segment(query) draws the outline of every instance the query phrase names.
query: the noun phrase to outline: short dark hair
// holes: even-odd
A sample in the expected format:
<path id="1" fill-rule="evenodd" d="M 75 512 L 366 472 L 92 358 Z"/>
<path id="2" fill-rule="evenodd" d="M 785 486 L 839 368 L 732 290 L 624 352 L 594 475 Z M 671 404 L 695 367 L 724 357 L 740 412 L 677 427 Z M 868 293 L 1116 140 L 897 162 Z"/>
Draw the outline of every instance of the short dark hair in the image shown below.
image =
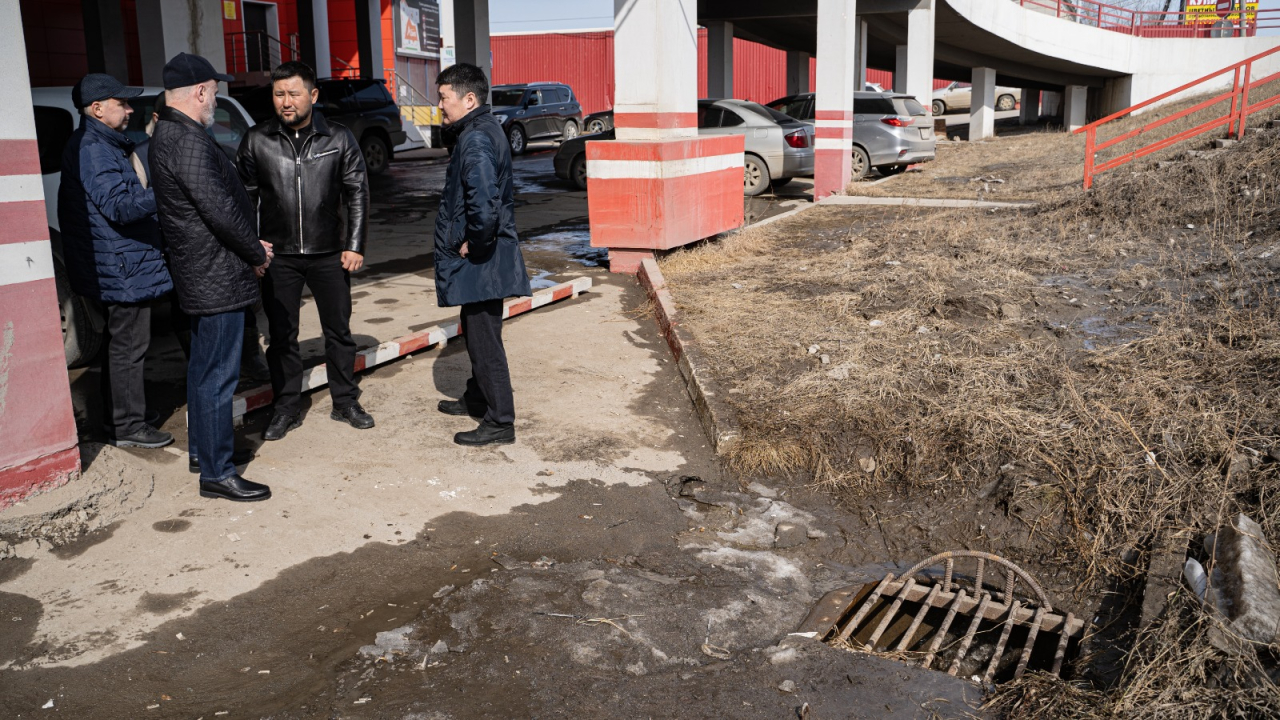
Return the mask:
<path id="1" fill-rule="evenodd" d="M 436 78 L 436 86 L 450 85 L 460 99 L 469 93 L 474 93 L 482 105 L 488 101 L 489 83 L 484 71 L 475 65 L 464 63 L 458 63 L 443 70 Z"/>
<path id="2" fill-rule="evenodd" d="M 271 78 L 272 82 L 289 79 L 295 77 L 300 78 L 308 90 L 316 88 L 316 76 L 314 70 L 306 63 L 299 61 L 289 61 L 281 64 L 272 71 Z"/>

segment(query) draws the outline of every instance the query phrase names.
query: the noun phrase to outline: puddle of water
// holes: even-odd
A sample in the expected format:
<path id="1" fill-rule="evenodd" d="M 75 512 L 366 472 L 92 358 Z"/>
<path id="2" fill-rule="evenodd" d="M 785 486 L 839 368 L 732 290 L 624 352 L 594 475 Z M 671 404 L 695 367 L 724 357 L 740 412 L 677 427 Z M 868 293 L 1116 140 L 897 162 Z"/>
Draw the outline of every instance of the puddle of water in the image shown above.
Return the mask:
<path id="1" fill-rule="evenodd" d="M 544 270 L 530 269 L 535 271 L 535 275 L 530 278 L 531 290 L 535 290 L 550 288 L 558 284 L 555 280 L 549 279 L 554 273 Z"/>
<path id="2" fill-rule="evenodd" d="M 1123 344 L 1141 338 L 1143 334 L 1143 327 L 1135 323 L 1111 323 L 1106 318 L 1099 316 L 1094 316 L 1083 319 L 1080 324 L 1080 328 L 1086 336 L 1083 341 L 1083 348 L 1092 351 L 1104 346 Z"/>
<path id="3" fill-rule="evenodd" d="M 599 248 L 590 246 L 590 235 L 587 226 L 568 226 L 564 229 L 527 238 L 523 242 L 524 247 L 531 250 L 559 252 L 565 254 L 569 260 L 590 267 L 602 267 L 607 259 L 607 248 Z"/>

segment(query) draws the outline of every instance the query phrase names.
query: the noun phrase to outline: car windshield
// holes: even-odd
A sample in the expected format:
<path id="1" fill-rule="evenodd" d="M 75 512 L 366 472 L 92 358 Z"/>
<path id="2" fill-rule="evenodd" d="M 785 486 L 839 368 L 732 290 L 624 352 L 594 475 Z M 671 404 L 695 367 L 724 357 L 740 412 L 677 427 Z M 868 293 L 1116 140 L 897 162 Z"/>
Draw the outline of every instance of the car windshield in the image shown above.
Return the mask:
<path id="1" fill-rule="evenodd" d="M 737 107 L 754 113 L 766 119 L 780 124 L 796 122 L 796 119 L 783 113 L 756 103 L 749 102 L 745 102 L 737 106 Z"/>
<path id="2" fill-rule="evenodd" d="M 509 107 L 519 105 L 525 91 L 522 87 L 513 89 L 494 89 L 492 95 L 492 107 Z"/>

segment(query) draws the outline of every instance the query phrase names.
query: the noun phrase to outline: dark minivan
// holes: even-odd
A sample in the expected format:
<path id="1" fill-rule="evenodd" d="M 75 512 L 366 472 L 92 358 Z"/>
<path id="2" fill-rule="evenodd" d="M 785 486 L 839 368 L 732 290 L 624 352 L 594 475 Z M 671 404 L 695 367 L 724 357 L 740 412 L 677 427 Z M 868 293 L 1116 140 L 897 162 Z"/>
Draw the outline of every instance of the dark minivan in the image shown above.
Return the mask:
<path id="1" fill-rule="evenodd" d="M 517 155 L 523 153 L 530 140 L 567 140 L 578 136 L 582 123 L 582 111 L 577 99 L 569 86 L 558 83 L 540 82 L 525 84 L 496 86 L 492 88 L 492 112 L 500 120 L 510 142 L 512 153 Z"/>

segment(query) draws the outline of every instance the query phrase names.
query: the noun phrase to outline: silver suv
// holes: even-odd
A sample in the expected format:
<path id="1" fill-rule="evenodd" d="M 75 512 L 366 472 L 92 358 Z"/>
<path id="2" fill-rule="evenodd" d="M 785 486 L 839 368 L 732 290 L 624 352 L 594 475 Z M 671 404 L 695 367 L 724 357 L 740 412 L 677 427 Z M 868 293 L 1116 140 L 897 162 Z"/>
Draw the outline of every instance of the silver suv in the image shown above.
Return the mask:
<path id="1" fill-rule="evenodd" d="M 901 173 L 910 165 L 930 161 L 935 158 L 936 144 L 932 123 L 927 111 L 912 96 L 890 93 L 855 92 L 854 97 L 854 119 L 852 173 L 854 179 L 865 177 L 873 167 L 885 176 Z M 766 104 L 768 107 L 807 123 L 814 123 L 814 93 L 805 93 L 785 97 Z"/>

